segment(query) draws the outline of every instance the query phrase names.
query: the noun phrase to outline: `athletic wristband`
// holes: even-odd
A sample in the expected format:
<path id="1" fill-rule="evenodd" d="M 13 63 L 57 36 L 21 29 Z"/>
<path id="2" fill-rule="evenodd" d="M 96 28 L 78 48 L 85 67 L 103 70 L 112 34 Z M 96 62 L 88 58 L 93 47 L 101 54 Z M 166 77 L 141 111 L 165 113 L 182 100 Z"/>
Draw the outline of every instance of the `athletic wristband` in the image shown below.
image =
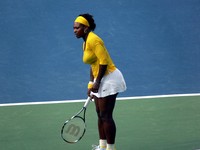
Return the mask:
<path id="1" fill-rule="evenodd" d="M 88 89 L 91 89 L 92 88 L 94 83 L 91 81 L 89 81 L 88 85 Z"/>

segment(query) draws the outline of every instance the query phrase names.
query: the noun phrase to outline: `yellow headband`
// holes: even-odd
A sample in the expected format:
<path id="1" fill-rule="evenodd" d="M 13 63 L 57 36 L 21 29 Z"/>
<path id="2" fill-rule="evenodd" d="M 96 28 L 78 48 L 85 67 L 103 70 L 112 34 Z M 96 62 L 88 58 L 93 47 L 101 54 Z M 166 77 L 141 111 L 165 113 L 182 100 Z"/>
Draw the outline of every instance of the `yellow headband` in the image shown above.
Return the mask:
<path id="1" fill-rule="evenodd" d="M 84 17 L 80 16 L 78 16 L 75 20 L 75 22 L 80 23 L 84 25 L 89 27 L 90 26 L 88 22 Z"/>

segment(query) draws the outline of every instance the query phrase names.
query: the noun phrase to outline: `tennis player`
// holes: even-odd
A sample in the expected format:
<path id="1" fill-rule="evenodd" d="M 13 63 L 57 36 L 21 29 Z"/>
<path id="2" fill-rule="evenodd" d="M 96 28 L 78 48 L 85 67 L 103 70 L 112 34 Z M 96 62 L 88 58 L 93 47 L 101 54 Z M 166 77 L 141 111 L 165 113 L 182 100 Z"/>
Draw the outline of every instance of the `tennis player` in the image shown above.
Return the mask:
<path id="1" fill-rule="evenodd" d="M 88 96 L 92 95 L 94 99 L 98 118 L 99 146 L 93 146 L 93 150 L 116 150 L 115 145 L 116 127 L 115 123 L 113 119 L 113 112 L 116 100 L 118 93 L 126 90 L 126 84 L 122 74 L 116 67 L 111 58 L 106 48 L 102 39 L 92 31 L 95 31 L 96 25 L 92 15 L 88 14 L 81 14 L 75 19 L 74 24 L 74 32 L 77 38 L 83 38 L 84 42 L 83 43 L 83 62 L 90 65 L 90 80 L 88 84 Z"/>

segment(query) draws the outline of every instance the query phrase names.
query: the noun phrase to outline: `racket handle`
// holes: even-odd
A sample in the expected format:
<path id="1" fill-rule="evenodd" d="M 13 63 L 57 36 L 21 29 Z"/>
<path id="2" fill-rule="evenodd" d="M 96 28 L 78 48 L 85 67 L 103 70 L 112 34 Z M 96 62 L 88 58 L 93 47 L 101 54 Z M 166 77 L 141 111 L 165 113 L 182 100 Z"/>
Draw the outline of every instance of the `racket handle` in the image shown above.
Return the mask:
<path id="1" fill-rule="evenodd" d="M 90 102 L 92 98 L 90 97 L 88 97 L 84 105 L 85 109 L 87 107 Z"/>

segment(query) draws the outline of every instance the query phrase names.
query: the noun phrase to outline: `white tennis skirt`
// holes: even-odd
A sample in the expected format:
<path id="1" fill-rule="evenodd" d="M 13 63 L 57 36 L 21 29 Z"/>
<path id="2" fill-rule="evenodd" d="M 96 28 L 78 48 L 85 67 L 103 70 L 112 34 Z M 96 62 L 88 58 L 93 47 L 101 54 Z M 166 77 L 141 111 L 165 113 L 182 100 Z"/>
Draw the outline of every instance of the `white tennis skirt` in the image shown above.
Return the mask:
<path id="1" fill-rule="evenodd" d="M 124 92 L 126 89 L 126 84 L 123 76 L 121 72 L 119 71 L 121 70 L 116 69 L 116 70 L 111 73 L 110 73 L 102 78 L 101 83 L 99 88 L 98 93 L 91 92 L 93 93 L 90 94 L 94 95 L 99 98 L 104 97 L 111 95 L 113 95 L 117 93 Z"/>

